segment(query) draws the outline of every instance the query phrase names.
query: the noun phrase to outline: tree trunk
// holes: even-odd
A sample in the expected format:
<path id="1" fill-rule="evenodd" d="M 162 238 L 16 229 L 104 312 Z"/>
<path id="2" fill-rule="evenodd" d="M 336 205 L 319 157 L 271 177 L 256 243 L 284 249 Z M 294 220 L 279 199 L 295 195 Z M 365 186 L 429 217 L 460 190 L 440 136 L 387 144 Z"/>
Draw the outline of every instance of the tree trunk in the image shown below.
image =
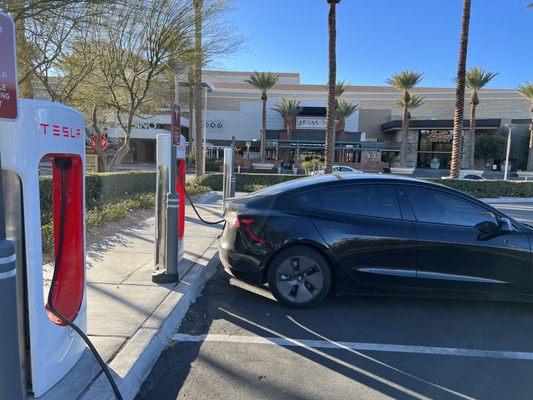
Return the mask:
<path id="1" fill-rule="evenodd" d="M 189 156 L 196 154 L 192 152 L 193 147 L 193 143 L 195 143 L 195 132 L 194 125 L 195 127 L 194 111 L 194 107 L 195 103 L 194 98 L 194 72 L 191 67 L 188 74 L 189 92 L 189 96 L 188 100 L 189 104 L 189 133 L 188 137 L 189 141 Z"/>
<path id="2" fill-rule="evenodd" d="M 16 21 L 16 34 L 17 50 L 16 48 L 19 84 L 18 87 L 18 96 L 21 98 L 32 99 L 33 97 L 32 77 L 33 75 L 31 71 L 32 67 L 31 62 L 31 50 L 28 46 L 25 34 L 26 30 L 25 25 L 25 18 L 21 18 Z M 22 7 L 24 7 L 24 2 L 20 1 Z"/>
<path id="3" fill-rule="evenodd" d="M 468 42 L 471 6 L 471 0 L 464 0 L 463 7 L 462 23 L 457 75 L 456 84 L 456 95 L 454 121 L 454 126 L 450 175 L 451 178 L 455 179 L 459 178 L 461 166 L 461 160 L 462 156 L 461 151 L 462 147 L 461 143 L 463 139 L 462 135 L 463 129 L 464 104 L 465 88 L 465 78 Z"/>
<path id="4" fill-rule="evenodd" d="M 262 100 L 262 125 L 261 134 L 260 141 L 261 139 L 260 148 L 260 158 L 263 163 L 264 163 L 266 154 L 265 155 L 266 129 L 266 111 L 267 97 L 266 93 L 263 93 L 261 98 Z"/>
<path id="5" fill-rule="evenodd" d="M 527 158 L 527 170 L 529 171 L 533 171 L 533 115 L 532 116 L 531 121 L 529 124 L 529 152 Z M 531 106 L 531 114 L 533 114 L 533 106 L 532 108 Z"/>
<path id="6" fill-rule="evenodd" d="M 328 45 L 328 94 L 327 105 L 326 126 L 325 149 L 325 173 L 332 173 L 332 169 L 334 161 L 335 117 L 335 94 L 336 72 L 336 0 L 329 0 L 330 7 L 328 17 L 329 42 Z"/>
<path id="7" fill-rule="evenodd" d="M 118 165 L 120 165 L 124 157 L 129 153 L 130 149 L 130 135 L 131 131 L 125 136 L 123 145 L 121 146 L 115 154 L 109 165 L 109 171 L 115 171 Z"/>
<path id="8" fill-rule="evenodd" d="M 470 146 L 469 150 L 467 167 L 472 169 L 475 168 L 475 150 L 476 128 L 476 108 L 477 106 L 474 102 L 471 109 L 470 126 Z"/>
<path id="9" fill-rule="evenodd" d="M 400 158 L 400 167 L 406 167 L 407 151 L 408 138 L 409 130 L 409 123 L 410 115 L 409 111 L 410 93 L 407 91 L 405 91 L 403 97 L 404 107 L 403 107 L 401 139 Z"/>
<path id="10" fill-rule="evenodd" d="M 194 0 L 195 16 L 195 85 L 194 90 L 195 112 L 196 159 L 196 176 L 200 176 L 204 174 L 204 157 L 205 155 L 203 145 L 203 107 L 202 84 L 202 14 L 203 0 Z"/>

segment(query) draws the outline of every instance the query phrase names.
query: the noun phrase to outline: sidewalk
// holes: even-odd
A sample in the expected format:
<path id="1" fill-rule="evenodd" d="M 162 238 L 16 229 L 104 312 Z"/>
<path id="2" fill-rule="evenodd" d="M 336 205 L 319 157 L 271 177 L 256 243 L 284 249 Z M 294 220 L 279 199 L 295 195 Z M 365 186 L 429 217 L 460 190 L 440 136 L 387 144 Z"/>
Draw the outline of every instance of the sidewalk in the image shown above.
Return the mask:
<path id="1" fill-rule="evenodd" d="M 110 366 L 125 399 L 132 399 L 165 345 L 179 325 L 189 306 L 195 299 L 218 264 L 216 254 L 216 240 L 222 225 L 211 226 L 200 223 L 189 204 L 186 211 L 185 246 L 184 260 L 179 264 L 179 273 L 182 278 L 179 284 L 156 285 L 151 280 L 153 266 L 154 217 L 150 218 L 130 228 L 123 230 L 87 249 L 88 321 L 88 334 L 103 358 Z M 82 358 L 68 375 L 40 399 L 47 400 L 72 400 L 76 399 L 91 400 L 113 398 L 110 386 L 91 353 L 87 349 Z M 219 196 L 208 196 L 196 203 L 203 217 L 212 220 L 219 219 L 221 208 Z"/>

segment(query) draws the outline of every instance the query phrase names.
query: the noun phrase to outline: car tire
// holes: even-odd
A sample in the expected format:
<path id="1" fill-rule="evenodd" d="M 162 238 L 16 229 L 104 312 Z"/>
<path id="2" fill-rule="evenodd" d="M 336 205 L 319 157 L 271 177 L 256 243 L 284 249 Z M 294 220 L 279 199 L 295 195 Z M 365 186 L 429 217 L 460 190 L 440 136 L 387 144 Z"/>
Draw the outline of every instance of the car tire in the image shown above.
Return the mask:
<path id="1" fill-rule="evenodd" d="M 318 304 L 323 301 L 328 294 L 331 286 L 331 271 L 328 263 L 324 257 L 317 251 L 307 246 L 293 246 L 279 252 L 271 261 L 268 272 L 268 282 L 271 292 L 278 301 L 283 304 L 293 308 L 307 308 Z"/>

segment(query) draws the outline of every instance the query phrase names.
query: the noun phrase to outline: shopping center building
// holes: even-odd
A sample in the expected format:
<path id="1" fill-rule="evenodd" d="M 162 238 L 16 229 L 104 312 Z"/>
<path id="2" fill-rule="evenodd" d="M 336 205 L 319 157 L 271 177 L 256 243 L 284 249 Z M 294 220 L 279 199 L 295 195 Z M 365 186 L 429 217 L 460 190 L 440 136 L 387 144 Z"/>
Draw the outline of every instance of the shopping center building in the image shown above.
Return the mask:
<path id="1" fill-rule="evenodd" d="M 274 163 L 279 163 L 282 157 L 291 164 L 299 165 L 303 161 L 313 158 L 323 158 L 324 150 L 326 103 L 327 92 L 322 85 L 301 84 L 299 73 L 277 73 L 280 81 L 268 92 L 266 145 L 267 159 Z M 253 72 L 217 71 L 204 71 L 206 106 L 205 121 L 206 145 L 210 158 L 218 158 L 222 148 L 234 143 L 243 162 L 257 158 L 260 144 L 261 116 L 262 105 L 259 91 L 245 81 Z M 350 86 L 342 97 L 358 105 L 358 109 L 347 119 L 344 128 L 336 132 L 335 151 L 336 162 L 371 170 L 381 169 L 386 153 L 398 154 L 400 150 L 401 112 L 396 103 L 401 94 L 393 88 L 385 86 Z M 455 88 L 419 87 L 412 92 L 424 95 L 424 104 L 412 111 L 408 139 L 407 159 L 410 166 L 421 168 L 429 168 L 432 161 L 438 160 L 440 168 L 449 168 L 455 96 Z M 489 135 L 507 135 L 507 129 L 502 125 L 510 120 L 514 123 L 511 156 L 512 164 L 523 169 L 527 158 L 528 125 L 531 117 L 529 103 L 513 89 L 484 89 L 479 95 L 476 122 L 478 136 Z M 140 119 L 132 134 L 133 149 L 131 162 L 152 163 L 155 159 L 155 137 L 157 133 L 168 131 L 170 127 L 170 117 L 164 109 L 157 115 Z M 272 108 L 283 98 L 293 98 L 300 101 L 300 112 L 296 120 L 296 127 L 288 138 L 282 116 Z M 184 135 L 188 136 L 188 88 L 185 82 L 180 84 L 180 104 L 184 113 L 183 124 Z M 478 158 L 475 166 L 481 168 L 487 163 L 497 163 L 501 160 L 485 160 Z M 466 118 L 464 152 L 469 150 L 468 130 L 469 122 Z M 174 91 L 173 82 L 168 83 L 168 103 L 172 103 Z M 110 128 L 110 136 L 119 137 L 123 134 L 118 128 Z M 470 107 L 467 94 L 465 106 L 465 117 L 470 116 Z"/>

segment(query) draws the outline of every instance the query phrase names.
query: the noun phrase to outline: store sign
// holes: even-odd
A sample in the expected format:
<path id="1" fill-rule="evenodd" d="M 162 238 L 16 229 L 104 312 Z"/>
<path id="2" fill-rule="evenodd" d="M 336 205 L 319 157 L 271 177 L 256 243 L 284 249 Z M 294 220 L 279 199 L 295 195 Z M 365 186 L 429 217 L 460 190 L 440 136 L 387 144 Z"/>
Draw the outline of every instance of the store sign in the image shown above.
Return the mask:
<path id="1" fill-rule="evenodd" d="M 326 118 L 324 117 L 317 117 L 313 118 L 297 118 L 296 123 L 296 128 L 299 129 L 317 129 L 321 130 L 326 128 Z"/>
<path id="2" fill-rule="evenodd" d="M 428 139 L 428 140 L 433 143 L 446 143 L 451 141 L 453 136 L 451 132 L 449 131 L 433 131 L 427 135 Z"/>
<path id="3" fill-rule="evenodd" d="M 11 17 L 7 14 L 0 12 L 0 47 L 1 51 L 0 60 L 0 119 L 14 120 L 18 119 L 17 79 L 16 56 L 15 34 L 14 23 Z"/>
<path id="4" fill-rule="evenodd" d="M 206 121 L 206 128 L 207 132 L 212 133 L 222 133 L 224 128 L 224 124 L 222 120 L 209 120 L 211 121 Z"/>

